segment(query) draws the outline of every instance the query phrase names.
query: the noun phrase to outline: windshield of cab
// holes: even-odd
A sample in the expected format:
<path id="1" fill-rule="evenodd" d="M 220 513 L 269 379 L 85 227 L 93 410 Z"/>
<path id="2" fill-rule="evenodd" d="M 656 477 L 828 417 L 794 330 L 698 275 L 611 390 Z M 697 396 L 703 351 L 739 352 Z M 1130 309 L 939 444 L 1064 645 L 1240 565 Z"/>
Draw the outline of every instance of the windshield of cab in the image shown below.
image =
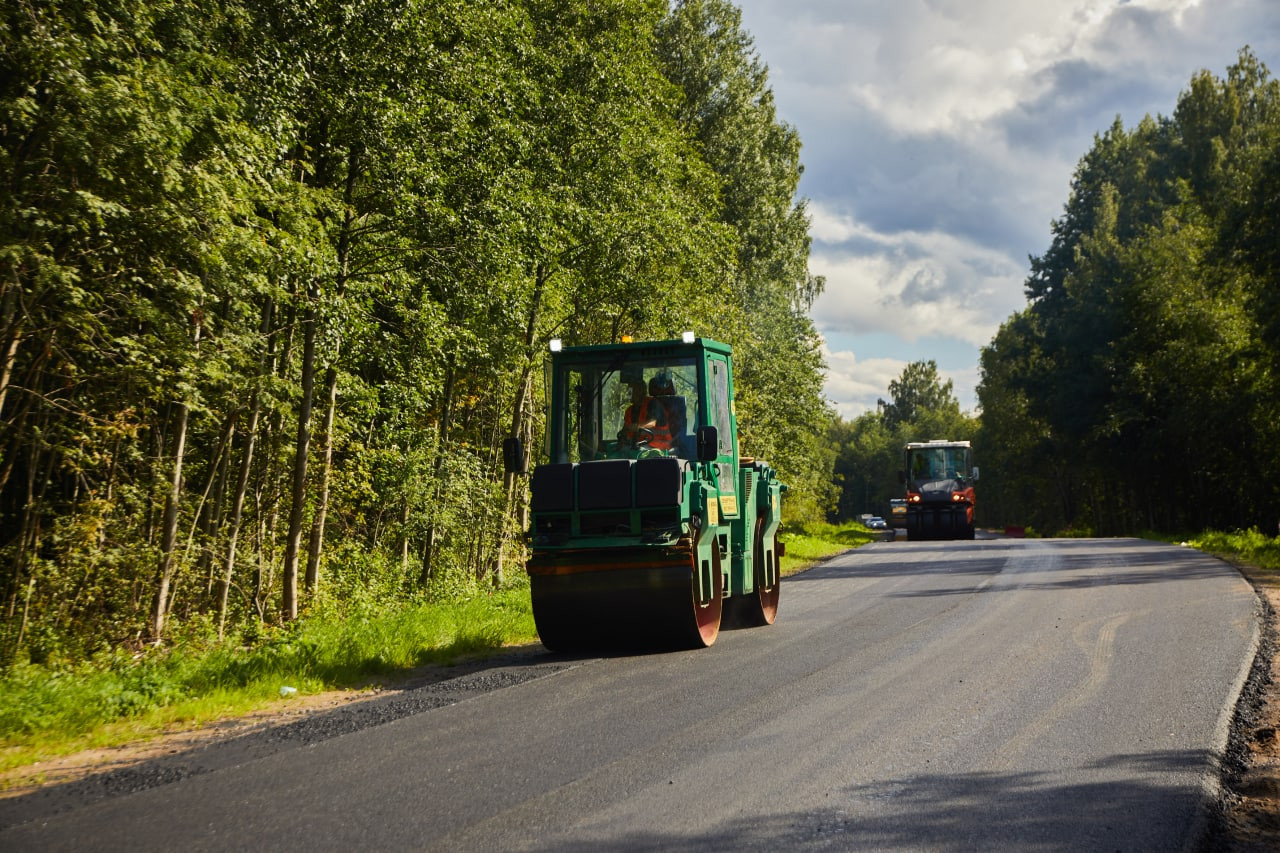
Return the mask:
<path id="1" fill-rule="evenodd" d="M 969 448 L 963 447 L 938 447 L 934 448 L 918 448 L 910 450 L 910 478 L 915 481 L 950 479 L 961 479 L 966 477 Z"/>
<path id="2" fill-rule="evenodd" d="M 552 454 L 555 462 L 577 462 L 611 458 L 641 458 L 649 456 L 676 456 L 692 459 L 699 400 L 695 359 L 614 357 L 595 362 L 560 364 L 554 383 L 556 394 L 551 410 Z"/>

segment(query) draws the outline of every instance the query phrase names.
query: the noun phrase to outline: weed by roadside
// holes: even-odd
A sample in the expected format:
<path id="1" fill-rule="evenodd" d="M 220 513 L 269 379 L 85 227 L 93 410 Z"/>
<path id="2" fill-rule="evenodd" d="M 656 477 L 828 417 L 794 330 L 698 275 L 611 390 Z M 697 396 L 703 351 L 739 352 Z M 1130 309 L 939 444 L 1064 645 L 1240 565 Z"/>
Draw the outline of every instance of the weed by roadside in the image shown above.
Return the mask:
<path id="1" fill-rule="evenodd" d="M 1280 537 L 1271 537 L 1265 535 L 1255 528 L 1249 530 L 1229 532 L 1207 531 L 1187 541 L 1192 547 L 1211 553 L 1230 556 L 1268 574 L 1280 573 Z"/>
<path id="2" fill-rule="evenodd" d="M 783 576 L 804 570 L 818 561 L 850 549 L 859 547 L 879 539 L 879 535 L 852 521 L 837 525 L 823 522 L 788 523 L 780 529 L 779 537 L 785 544 L 785 555 L 781 560 Z"/>
<path id="3" fill-rule="evenodd" d="M 141 654 L 118 652 L 75 665 L 58 667 L 18 665 L 0 676 L 0 770 L 85 747 L 115 745 L 176 725 L 192 725 L 259 707 L 278 698 L 283 687 L 306 693 L 354 685 L 371 677 L 430 663 L 447 663 L 472 654 L 536 640 L 527 587 L 453 604 L 413 604 L 394 610 L 379 609 L 340 614 L 317 612 L 288 628 L 273 632 L 251 647 L 195 641 Z"/>

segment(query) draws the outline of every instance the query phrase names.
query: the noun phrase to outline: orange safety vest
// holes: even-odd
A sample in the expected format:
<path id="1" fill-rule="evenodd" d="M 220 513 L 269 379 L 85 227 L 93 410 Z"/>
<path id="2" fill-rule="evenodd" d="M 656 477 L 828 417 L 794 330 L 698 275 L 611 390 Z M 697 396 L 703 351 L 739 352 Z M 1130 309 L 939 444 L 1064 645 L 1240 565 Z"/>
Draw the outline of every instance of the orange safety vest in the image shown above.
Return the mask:
<path id="1" fill-rule="evenodd" d="M 634 405 L 628 406 L 624 416 L 624 423 L 629 426 L 647 423 L 651 419 L 655 421 L 655 426 L 650 429 L 652 435 L 648 441 L 648 446 L 655 449 L 668 450 L 673 446 L 673 438 L 669 422 L 669 415 L 665 406 L 659 402 L 656 408 L 656 414 L 650 415 L 650 404 L 656 400 L 652 397 L 646 397 L 641 404 L 639 416 L 635 416 Z"/>

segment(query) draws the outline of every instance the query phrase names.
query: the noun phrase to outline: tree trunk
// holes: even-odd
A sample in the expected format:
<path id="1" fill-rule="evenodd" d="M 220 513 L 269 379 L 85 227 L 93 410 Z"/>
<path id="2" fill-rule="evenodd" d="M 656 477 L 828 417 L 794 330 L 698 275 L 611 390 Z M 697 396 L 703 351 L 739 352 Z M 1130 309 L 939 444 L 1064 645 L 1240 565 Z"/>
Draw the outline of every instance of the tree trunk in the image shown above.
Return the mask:
<path id="1" fill-rule="evenodd" d="M 326 372 L 326 408 L 323 422 L 324 448 L 319 479 L 319 492 L 316 510 L 309 537 L 305 582 L 308 593 L 313 596 L 318 592 L 320 559 L 322 554 L 324 532 L 329 500 L 329 488 L 333 449 L 333 426 L 335 417 L 338 375 L 336 365 L 340 352 L 340 343 L 329 356 L 331 360 Z M 360 166 L 359 151 L 353 147 L 347 150 L 347 164 L 344 187 L 344 217 L 337 247 L 339 270 L 335 288 L 338 300 L 343 297 L 350 274 L 353 230 L 356 220 L 354 210 L 356 182 Z"/>
<path id="2" fill-rule="evenodd" d="M 24 425 L 36 410 L 36 395 L 23 395 L 14 413 L 9 419 L 6 431 L 9 433 L 8 446 L 0 446 L 0 493 L 6 487 L 18 461 L 22 457 L 21 448 L 21 437 Z M 40 389 L 44 385 L 45 365 L 53 353 L 56 335 L 54 331 L 44 342 L 38 354 L 26 371 L 25 385 L 29 388 Z M 0 426 L 4 426 L 4 422 L 0 420 Z"/>
<path id="3" fill-rule="evenodd" d="M 286 621 L 296 620 L 298 613 L 298 568 L 306 499 L 307 466 L 309 457 L 314 390 L 315 360 L 315 345 L 317 321 L 316 303 L 318 296 L 314 284 L 308 288 L 306 305 L 303 316 L 303 352 L 301 370 L 302 398 L 299 405 L 292 484 L 292 496 L 282 577 L 283 586 L 282 615 Z"/>
<path id="4" fill-rule="evenodd" d="M 410 503 L 407 499 L 402 502 L 400 518 L 400 535 L 399 546 L 401 570 L 401 577 L 406 576 L 409 564 L 410 544 L 408 533 L 408 526 L 410 518 Z M 424 550 L 423 560 L 425 566 L 430 559 Z M 428 575 L 424 572 L 421 582 L 426 583 Z"/>
<path id="5" fill-rule="evenodd" d="M 229 454 L 240 412 L 236 409 L 229 414 L 221 431 L 218 443 L 208 461 L 209 472 L 195 511 L 195 520 L 188 536 L 185 551 L 189 556 L 199 533 L 200 541 L 200 555 L 197 565 L 197 574 L 207 574 L 206 595 L 212 591 L 212 555 L 211 542 L 220 520 L 218 510 L 223 497 L 226 459 Z"/>
<path id="6" fill-rule="evenodd" d="M 240 530 L 242 525 L 243 510 L 249 486 L 261 412 L 261 393 L 256 387 L 251 396 L 249 407 L 249 419 L 246 429 L 244 447 L 237 472 L 235 489 L 232 497 L 231 516 L 228 526 L 226 548 L 216 589 L 219 640 L 224 637 L 230 587 L 232 583 Z M 260 376 L 266 377 L 273 372 L 274 345 L 273 338 L 275 301 L 269 297 L 263 306 L 260 333 L 268 345 L 259 363 Z M 228 451 L 228 464 L 231 455 Z"/>
<path id="7" fill-rule="evenodd" d="M 6 286 L 0 308 L 0 327 L 4 334 L 3 352 L 0 356 L 0 415 L 3 414 L 7 393 L 10 383 L 13 369 L 16 363 L 16 356 L 22 337 L 22 323 L 16 319 L 17 314 L 16 305 L 18 287 Z"/>
<path id="8" fill-rule="evenodd" d="M 521 439 L 524 447 L 529 448 L 531 434 L 530 421 L 527 415 L 528 402 L 532 394 L 533 367 L 536 360 L 535 344 L 537 339 L 536 331 L 547 275 L 543 267 L 539 267 L 535 274 L 534 287 L 527 316 L 524 340 L 525 350 L 521 375 L 518 383 L 512 413 L 511 431 L 510 435 Z M 495 571 L 494 586 L 500 586 L 503 580 L 505 555 L 511 527 L 510 520 L 514 510 L 517 516 L 518 530 L 526 529 L 528 521 L 524 511 L 525 502 L 516 500 L 516 475 L 507 472 L 504 476 L 504 507 L 500 516 L 499 545 Z"/>
<path id="9" fill-rule="evenodd" d="M 311 529 L 305 580 L 308 593 L 313 596 L 318 592 L 319 576 L 319 566 L 322 550 L 324 530 L 329 500 L 329 488 L 333 451 L 333 429 L 336 405 L 337 385 L 337 370 L 333 367 L 329 367 L 326 374 L 327 396 L 327 404 L 322 428 L 325 436 L 322 463 L 319 475 L 319 485 L 316 514 Z"/>
<path id="10" fill-rule="evenodd" d="M 433 482 L 430 490 L 433 509 L 443 497 L 443 485 L 441 481 L 444 457 L 452 424 L 451 420 L 452 402 L 456 377 L 456 371 L 452 354 L 446 366 L 435 451 L 436 454 L 433 467 Z M 420 576 L 420 582 L 424 587 L 429 580 L 432 572 L 438 535 L 438 526 L 433 519 L 426 532 L 423 564 Z M 408 494 L 403 497 L 406 502 L 404 517 L 407 525 L 409 515 Z M 407 537 L 407 531 L 401 534 Z"/>
<path id="11" fill-rule="evenodd" d="M 17 598 L 23 586 L 23 580 L 27 567 L 28 555 L 33 552 L 33 546 L 38 538 L 38 519 L 36 515 L 35 485 L 38 475 L 39 449 L 33 445 L 29 450 L 30 459 L 28 465 L 26 481 L 26 498 L 20 527 L 16 541 L 13 571 L 10 588 L 12 590 L 8 618 L 12 619 L 15 613 Z M 16 642 L 12 650 L 6 650 L 6 659 L 10 660 L 20 649 L 24 637 L 27 620 L 27 610 L 34 585 L 35 578 L 33 574 L 27 581 L 27 602 L 24 606 L 22 625 L 18 633 Z"/>
<path id="12" fill-rule="evenodd" d="M 178 404 L 175 431 L 174 459 L 164 513 L 161 537 L 161 557 L 157 568 L 156 589 L 152 604 L 150 631 L 153 642 L 159 643 L 162 637 L 169 606 L 169 599 L 175 565 L 174 554 L 177 537 L 178 512 L 181 498 L 186 440 L 190 409 L 185 400 Z M 202 327 L 198 313 L 193 319 L 194 328 L 193 341 L 195 351 L 198 355 Z"/>
<path id="13" fill-rule="evenodd" d="M 161 554 L 157 570 L 156 589 L 151 614 L 150 634 L 153 642 L 159 643 L 162 637 L 169 601 L 170 589 L 175 565 L 174 553 L 177 536 L 178 511 L 181 497 L 183 467 L 189 410 L 187 403 L 183 401 L 178 404 L 175 432 L 174 460 L 164 514 L 162 533 Z M 201 332 L 201 324 L 198 314 L 194 319 L 193 344 L 198 355 Z"/>
<path id="14" fill-rule="evenodd" d="M 253 604 L 260 622 L 266 622 L 268 613 L 268 591 L 273 583 L 273 574 L 269 546 L 274 544 L 276 524 L 278 519 L 274 510 L 270 513 L 259 518 L 258 531 L 259 546 L 257 550 L 257 560 L 255 566 Z"/>
<path id="15" fill-rule="evenodd" d="M 245 445 L 240 462 L 232 505 L 231 519 L 229 523 L 227 546 L 217 593 L 218 601 L 218 639 L 224 638 L 229 590 L 233 577 L 238 537 L 242 521 L 242 515 L 249 482 L 261 406 L 259 393 L 255 391 L 250 406 L 250 414 L 245 434 Z"/>
<path id="16" fill-rule="evenodd" d="M 258 509 L 252 603 L 260 621 L 267 620 L 270 592 L 274 586 L 274 564 L 281 496 L 277 459 L 281 454 L 284 419 L 281 407 L 273 407 L 257 444 L 263 445 L 262 464 L 254 484 L 255 504 Z M 296 328 L 298 293 L 293 292 L 282 308 L 272 300 L 266 309 L 274 316 L 274 310 L 282 310 L 284 317 L 273 326 L 284 334 L 279 336 L 272 334 L 267 337 L 267 376 L 286 382 Z"/>

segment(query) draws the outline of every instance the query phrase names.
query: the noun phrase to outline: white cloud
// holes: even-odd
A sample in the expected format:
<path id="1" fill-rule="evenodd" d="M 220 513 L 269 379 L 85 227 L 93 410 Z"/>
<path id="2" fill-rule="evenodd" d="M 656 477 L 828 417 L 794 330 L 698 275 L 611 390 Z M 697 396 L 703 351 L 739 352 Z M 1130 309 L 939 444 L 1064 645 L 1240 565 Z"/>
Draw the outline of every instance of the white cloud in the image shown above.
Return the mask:
<path id="1" fill-rule="evenodd" d="M 890 332 L 912 342 L 924 337 L 951 337 L 979 346 L 989 341 L 1003 319 L 1020 305 L 1026 266 L 997 251 L 944 231 L 881 233 L 849 217 L 840 217 L 816 202 L 812 208 L 812 234 L 819 245 L 811 257 L 810 269 L 826 278 L 826 289 L 816 302 L 813 316 L 820 331 L 837 330 L 855 333 Z"/>
<path id="2" fill-rule="evenodd" d="M 887 397 L 889 383 L 900 376 L 907 362 L 889 358 L 871 358 L 860 361 L 852 351 L 831 352 L 824 346 L 823 353 L 828 365 L 827 395 L 842 418 L 850 419 L 876 408 L 877 400 Z"/>
<path id="3" fill-rule="evenodd" d="M 888 389 L 891 382 L 899 378 L 909 362 L 903 359 L 880 357 L 859 359 L 851 350 L 832 350 L 824 345 L 822 352 L 828 365 L 827 395 L 842 418 L 849 420 L 877 408 L 878 401 L 889 397 Z M 939 368 L 939 374 L 943 379 L 952 381 L 954 393 L 964 411 L 974 412 L 976 405 L 975 389 L 979 374 L 976 367 L 960 370 Z"/>
<path id="4" fill-rule="evenodd" d="M 1112 3 L 1098 0 L 1070 3 L 982 2 L 934 2 L 919 0 L 884 5 L 878 0 L 832 4 L 795 2 L 791 0 L 750 0 L 742 6 L 765 22 L 756 43 L 768 46 L 764 56 L 778 86 L 800 85 L 809 104 L 819 101 L 829 109 L 855 104 L 881 116 L 887 126 L 901 133 L 962 133 L 964 128 L 996 116 L 1036 93 L 1035 72 L 1077 51 L 1087 40 L 1085 32 L 1102 28 Z"/>

